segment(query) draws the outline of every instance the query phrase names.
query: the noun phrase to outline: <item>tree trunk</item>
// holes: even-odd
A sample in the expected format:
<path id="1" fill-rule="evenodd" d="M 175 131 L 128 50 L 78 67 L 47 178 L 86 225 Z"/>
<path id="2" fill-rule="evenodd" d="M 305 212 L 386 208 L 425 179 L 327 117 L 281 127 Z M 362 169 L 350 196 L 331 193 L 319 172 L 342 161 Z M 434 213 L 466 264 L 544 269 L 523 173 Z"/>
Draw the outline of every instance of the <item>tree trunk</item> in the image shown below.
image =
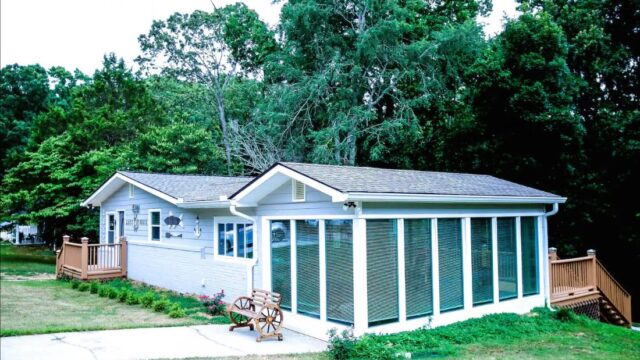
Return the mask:
<path id="1" fill-rule="evenodd" d="M 225 153 L 227 166 L 227 174 L 232 176 L 231 169 L 231 150 L 228 131 L 226 121 L 226 117 L 224 107 L 224 101 L 221 97 L 217 97 L 217 102 L 219 118 L 223 139 L 225 149 Z"/>

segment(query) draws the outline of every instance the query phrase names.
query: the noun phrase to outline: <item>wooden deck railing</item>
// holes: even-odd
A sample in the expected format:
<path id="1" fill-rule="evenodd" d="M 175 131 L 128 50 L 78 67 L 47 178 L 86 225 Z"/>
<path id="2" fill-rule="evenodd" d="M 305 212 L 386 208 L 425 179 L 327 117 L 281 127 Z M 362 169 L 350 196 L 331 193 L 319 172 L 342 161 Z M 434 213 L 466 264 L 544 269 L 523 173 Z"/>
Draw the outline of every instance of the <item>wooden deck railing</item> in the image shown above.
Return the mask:
<path id="1" fill-rule="evenodd" d="M 614 306 L 627 323 L 631 325 L 631 296 L 613 277 L 596 258 L 596 254 L 594 250 L 588 250 L 587 256 L 583 257 L 567 259 L 559 259 L 554 248 L 550 248 L 549 260 L 550 268 L 550 277 L 551 299 L 551 303 L 560 303 L 596 294 L 603 297 Z"/>
<path id="2" fill-rule="evenodd" d="M 119 277 L 125 277 L 127 273 L 126 265 L 127 263 L 126 259 L 127 245 L 126 238 L 121 238 L 120 243 L 114 244 L 89 244 L 86 237 L 81 238 L 81 243 L 72 243 L 70 236 L 64 236 L 62 248 L 57 252 L 56 265 L 57 276 L 65 275 L 85 280 L 90 279 L 99 279 Z"/>

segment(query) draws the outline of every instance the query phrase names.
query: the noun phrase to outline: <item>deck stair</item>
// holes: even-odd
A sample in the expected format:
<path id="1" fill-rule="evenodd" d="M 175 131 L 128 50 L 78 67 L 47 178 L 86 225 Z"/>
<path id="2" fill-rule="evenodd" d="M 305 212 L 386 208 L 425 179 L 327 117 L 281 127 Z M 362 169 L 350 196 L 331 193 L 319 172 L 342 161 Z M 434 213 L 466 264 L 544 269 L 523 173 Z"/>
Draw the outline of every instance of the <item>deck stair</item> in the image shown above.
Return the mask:
<path id="1" fill-rule="evenodd" d="M 549 248 L 549 255 L 551 299 L 551 304 L 558 307 L 570 308 L 578 312 L 611 324 L 627 327 L 631 327 L 631 296 L 613 277 L 599 261 L 594 250 L 589 250 L 586 257 L 582 257 L 567 259 L 558 259 L 556 248 Z"/>
<path id="2" fill-rule="evenodd" d="M 79 243 L 71 241 L 71 237 L 64 235 L 61 249 L 57 251 L 56 264 L 56 273 L 57 277 L 65 276 L 85 280 L 93 280 L 108 279 L 126 277 L 127 273 L 127 242 L 125 237 L 122 237 L 118 243 L 104 244 L 89 244 L 89 239 L 85 237 L 81 238 Z"/>

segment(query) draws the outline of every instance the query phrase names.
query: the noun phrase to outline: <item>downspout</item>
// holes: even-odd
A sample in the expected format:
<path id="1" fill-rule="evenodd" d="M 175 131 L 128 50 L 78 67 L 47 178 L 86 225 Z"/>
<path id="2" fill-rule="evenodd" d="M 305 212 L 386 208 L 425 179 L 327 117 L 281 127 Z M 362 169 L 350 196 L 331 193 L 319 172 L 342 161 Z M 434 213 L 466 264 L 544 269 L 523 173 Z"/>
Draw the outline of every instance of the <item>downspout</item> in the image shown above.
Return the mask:
<path id="1" fill-rule="evenodd" d="M 250 287 L 249 292 L 255 287 L 253 285 L 254 281 L 254 269 L 258 262 L 258 256 L 256 243 L 256 236 L 260 231 L 258 229 L 259 225 L 254 218 L 248 215 L 237 210 L 237 203 L 231 199 L 229 209 L 232 214 L 250 221 L 254 224 L 254 245 L 253 250 L 254 252 L 253 261 L 250 261 L 247 276 L 247 283 Z"/>
<path id="2" fill-rule="evenodd" d="M 550 289 L 549 279 L 550 275 L 550 268 L 548 251 L 549 247 L 548 234 L 547 218 L 554 215 L 558 213 L 559 207 L 559 203 L 553 203 L 552 210 L 544 213 L 543 229 L 544 237 L 544 241 L 543 248 L 546 249 L 544 260 L 544 266 L 547 271 L 547 275 L 544 279 L 545 295 L 547 308 L 551 309 L 550 298 L 551 298 Z"/>

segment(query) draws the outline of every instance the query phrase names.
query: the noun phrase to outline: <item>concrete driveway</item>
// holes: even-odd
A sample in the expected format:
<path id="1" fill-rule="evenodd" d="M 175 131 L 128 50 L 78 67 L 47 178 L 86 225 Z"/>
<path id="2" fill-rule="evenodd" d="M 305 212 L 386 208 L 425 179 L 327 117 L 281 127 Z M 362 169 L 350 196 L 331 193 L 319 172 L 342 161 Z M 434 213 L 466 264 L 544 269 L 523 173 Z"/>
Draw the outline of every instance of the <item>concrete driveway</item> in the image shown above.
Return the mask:
<path id="1" fill-rule="evenodd" d="M 326 342 L 287 330 L 283 332 L 284 340 L 269 339 L 259 343 L 255 341 L 257 334 L 245 328 L 229 332 L 228 325 L 204 325 L 200 326 L 136 329 L 78 332 L 10 337 L 0 338 L 0 353 L 3 360 L 24 359 L 73 360 L 92 359 L 141 359 L 238 356 L 249 355 L 267 355 L 312 352 L 320 352 L 326 350 Z"/>

